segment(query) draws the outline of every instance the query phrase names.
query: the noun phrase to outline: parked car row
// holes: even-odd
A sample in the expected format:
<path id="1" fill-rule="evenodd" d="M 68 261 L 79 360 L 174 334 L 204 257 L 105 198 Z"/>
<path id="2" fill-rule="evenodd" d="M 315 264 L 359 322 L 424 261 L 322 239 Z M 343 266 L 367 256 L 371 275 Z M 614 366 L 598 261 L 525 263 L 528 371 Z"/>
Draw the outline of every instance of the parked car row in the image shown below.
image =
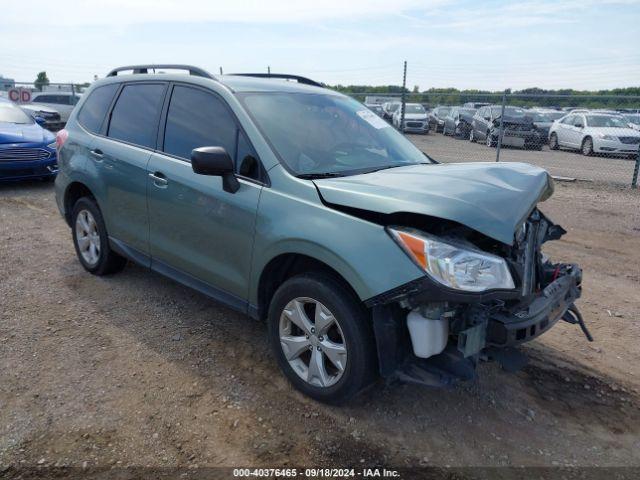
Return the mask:
<path id="1" fill-rule="evenodd" d="M 501 145 L 540 150 L 544 144 L 548 143 L 551 149 L 565 148 L 579 150 L 585 155 L 596 153 L 603 153 L 636 156 L 640 145 L 640 113 L 622 113 L 611 110 L 574 109 L 568 112 L 545 108 L 524 108 L 513 106 L 504 106 L 504 119 L 501 105 L 476 104 L 477 109 L 471 103 L 463 106 L 439 106 L 431 110 L 428 114 L 429 127 L 434 131 L 461 138 L 465 138 L 472 142 L 482 142 L 491 147 L 496 147 L 501 130 L 503 135 Z"/>

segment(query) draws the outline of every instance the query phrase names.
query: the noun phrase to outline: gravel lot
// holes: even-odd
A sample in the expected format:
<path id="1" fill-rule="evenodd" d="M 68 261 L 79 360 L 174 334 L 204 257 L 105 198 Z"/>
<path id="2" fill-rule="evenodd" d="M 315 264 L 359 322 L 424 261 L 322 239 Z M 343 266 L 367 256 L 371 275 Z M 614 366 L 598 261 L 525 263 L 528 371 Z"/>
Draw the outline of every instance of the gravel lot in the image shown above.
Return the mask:
<path id="1" fill-rule="evenodd" d="M 569 231 L 564 239 L 545 249 L 553 258 L 579 262 L 585 269 L 584 296 L 579 303 L 596 342 L 588 344 L 577 327 L 561 324 L 526 347 L 532 363 L 518 374 L 507 374 L 492 364 L 481 365 L 479 382 L 445 390 L 431 390 L 414 386 L 378 384 L 353 405 L 337 409 L 320 405 L 294 392 L 280 374 L 268 350 L 265 326 L 224 308 L 204 296 L 132 264 L 120 274 L 102 279 L 85 273 L 74 255 L 70 231 L 55 209 L 52 185 L 37 182 L 0 186 L 0 474 L 17 475 L 21 468 L 45 469 L 52 466 L 94 467 L 313 466 L 537 466 L 640 466 L 640 193 L 626 189 L 604 188 L 586 184 L 558 184 L 555 195 L 541 209 Z M 453 139 L 432 135 L 418 139 L 434 153 Z M 458 142 L 464 151 L 489 153 L 489 148 Z M 555 154 L 581 162 L 588 160 L 569 153 Z M 529 157 L 548 156 L 549 152 L 523 152 Z"/>
<path id="2" fill-rule="evenodd" d="M 574 178 L 602 183 L 608 183 L 629 186 L 632 180 L 635 160 L 623 157 L 599 156 L 584 157 L 580 152 L 571 150 L 551 150 L 545 145 L 541 151 L 525 150 L 518 148 L 505 147 L 501 149 L 501 161 L 513 161 L 530 163 L 544 168 L 553 175 Z M 487 147 L 484 143 L 471 143 L 467 139 L 455 138 L 431 132 L 426 135 L 409 135 L 412 141 L 425 152 L 440 162 L 496 161 L 496 149 Z"/>

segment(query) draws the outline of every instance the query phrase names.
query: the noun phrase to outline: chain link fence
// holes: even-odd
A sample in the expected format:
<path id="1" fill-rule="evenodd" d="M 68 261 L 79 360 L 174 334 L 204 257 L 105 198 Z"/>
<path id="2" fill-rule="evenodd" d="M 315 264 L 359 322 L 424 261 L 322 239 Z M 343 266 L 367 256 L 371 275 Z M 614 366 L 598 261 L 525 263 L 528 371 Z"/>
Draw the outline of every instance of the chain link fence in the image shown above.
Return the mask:
<path id="1" fill-rule="evenodd" d="M 640 96 L 620 95 L 556 95 L 511 93 L 507 91 L 502 94 L 426 93 L 406 93 L 403 113 L 402 94 L 359 93 L 350 95 L 364 103 L 399 130 L 404 112 L 404 131 L 421 150 L 440 162 L 523 162 L 543 167 L 554 176 L 566 179 L 638 187 L 640 132 Z M 427 135 L 420 130 L 428 128 Z"/>

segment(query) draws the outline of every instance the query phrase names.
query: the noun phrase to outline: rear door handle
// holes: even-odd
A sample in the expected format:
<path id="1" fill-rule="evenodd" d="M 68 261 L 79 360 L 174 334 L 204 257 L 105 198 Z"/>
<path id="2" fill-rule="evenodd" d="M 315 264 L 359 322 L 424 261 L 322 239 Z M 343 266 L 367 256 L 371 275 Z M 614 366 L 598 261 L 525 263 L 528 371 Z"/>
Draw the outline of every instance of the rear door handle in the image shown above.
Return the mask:
<path id="1" fill-rule="evenodd" d="M 149 176 L 153 181 L 156 186 L 162 188 L 166 187 L 168 185 L 168 181 L 164 174 L 160 172 L 153 172 L 155 173 L 150 173 L 148 174 Z"/>
<path id="2" fill-rule="evenodd" d="M 103 152 L 99 149 L 92 149 L 94 150 L 90 150 L 90 154 L 98 161 L 100 161 L 102 160 L 104 156 Z"/>

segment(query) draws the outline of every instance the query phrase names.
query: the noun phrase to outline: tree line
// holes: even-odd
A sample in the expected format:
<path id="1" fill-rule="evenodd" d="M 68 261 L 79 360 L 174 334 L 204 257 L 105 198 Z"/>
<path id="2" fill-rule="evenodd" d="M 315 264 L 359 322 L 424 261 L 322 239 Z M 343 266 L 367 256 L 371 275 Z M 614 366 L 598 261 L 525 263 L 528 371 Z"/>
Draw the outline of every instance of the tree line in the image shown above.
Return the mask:
<path id="1" fill-rule="evenodd" d="M 508 105 L 525 106 L 608 108 L 640 108 L 640 86 L 614 89 L 589 91 L 585 90 L 563 89 L 553 90 L 537 88 L 529 88 L 509 92 L 507 99 Z M 412 91 L 404 89 L 408 101 L 426 104 L 430 106 L 441 105 L 459 105 L 469 102 L 476 102 L 501 103 L 503 91 L 476 90 L 472 89 L 461 90 L 454 88 L 431 88 L 420 92 L 415 86 Z M 353 85 L 339 85 L 331 86 L 327 87 L 354 97 L 363 102 L 365 94 L 402 94 L 402 87 L 393 85 L 381 86 Z"/>

